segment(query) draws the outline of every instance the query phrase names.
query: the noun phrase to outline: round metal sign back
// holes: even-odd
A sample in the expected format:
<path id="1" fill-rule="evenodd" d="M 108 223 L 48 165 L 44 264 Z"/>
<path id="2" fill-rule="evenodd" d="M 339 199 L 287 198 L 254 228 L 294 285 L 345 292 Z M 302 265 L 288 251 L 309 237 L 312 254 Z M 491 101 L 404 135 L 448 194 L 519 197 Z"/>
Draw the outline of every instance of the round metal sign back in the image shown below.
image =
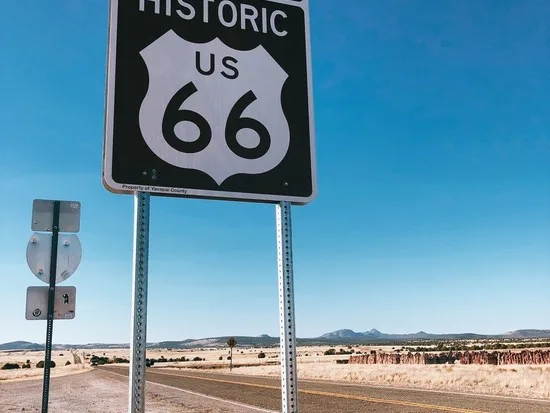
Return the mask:
<path id="1" fill-rule="evenodd" d="M 34 233 L 29 241 L 26 252 L 27 263 L 30 269 L 35 276 L 47 284 L 49 284 L 51 251 L 53 235 L 50 233 Z M 76 234 L 59 234 L 58 241 L 57 261 L 56 284 L 63 282 L 71 276 L 77 269 L 81 261 L 82 251 L 80 240 Z"/>

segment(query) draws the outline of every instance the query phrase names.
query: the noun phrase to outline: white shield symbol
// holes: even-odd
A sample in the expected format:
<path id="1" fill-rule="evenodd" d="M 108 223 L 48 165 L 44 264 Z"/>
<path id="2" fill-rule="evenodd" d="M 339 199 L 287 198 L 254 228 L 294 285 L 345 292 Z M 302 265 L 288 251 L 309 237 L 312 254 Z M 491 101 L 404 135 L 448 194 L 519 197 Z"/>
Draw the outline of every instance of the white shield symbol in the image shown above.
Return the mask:
<path id="1" fill-rule="evenodd" d="M 217 38 L 207 43 L 196 44 L 186 41 L 170 30 L 143 50 L 141 54 L 149 74 L 149 87 L 140 109 L 139 124 L 144 140 L 152 151 L 165 162 L 178 167 L 199 170 L 208 174 L 220 185 L 230 176 L 241 173 L 258 174 L 269 171 L 281 163 L 289 149 L 290 135 L 288 122 L 283 112 L 281 101 L 282 87 L 288 76 L 261 45 L 250 51 L 240 51 L 229 48 Z"/>

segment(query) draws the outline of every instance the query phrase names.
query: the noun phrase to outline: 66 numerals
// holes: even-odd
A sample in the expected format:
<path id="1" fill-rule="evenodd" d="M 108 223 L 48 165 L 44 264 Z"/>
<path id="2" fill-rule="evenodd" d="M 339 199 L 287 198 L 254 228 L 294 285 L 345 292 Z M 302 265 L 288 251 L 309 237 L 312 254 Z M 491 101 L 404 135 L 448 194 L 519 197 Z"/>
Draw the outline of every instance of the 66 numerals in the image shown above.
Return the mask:
<path id="1" fill-rule="evenodd" d="M 193 82 L 189 82 L 180 89 L 171 99 L 166 108 L 162 121 L 162 132 L 165 140 L 175 150 L 186 153 L 196 153 L 202 151 L 210 144 L 212 137 L 212 130 L 207 120 L 199 113 L 186 109 L 180 109 L 183 103 L 198 90 Z M 225 139 L 228 147 L 237 156 L 247 159 L 258 159 L 267 153 L 271 144 L 271 137 L 266 127 L 256 119 L 241 116 L 244 110 L 257 99 L 256 95 L 250 90 L 237 100 L 229 113 L 225 128 Z M 199 137 L 192 142 L 180 140 L 175 133 L 175 126 L 180 122 L 184 121 L 194 123 L 199 128 Z M 259 136 L 259 144 L 252 148 L 242 146 L 237 139 L 238 132 L 244 129 L 251 129 Z"/>

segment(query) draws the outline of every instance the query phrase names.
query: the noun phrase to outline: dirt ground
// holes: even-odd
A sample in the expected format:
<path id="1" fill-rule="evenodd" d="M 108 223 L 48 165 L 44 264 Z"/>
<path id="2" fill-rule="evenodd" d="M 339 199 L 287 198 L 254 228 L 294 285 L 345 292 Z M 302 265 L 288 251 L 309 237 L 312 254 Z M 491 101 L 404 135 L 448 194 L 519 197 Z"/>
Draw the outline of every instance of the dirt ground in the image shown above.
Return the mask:
<path id="1" fill-rule="evenodd" d="M 53 413 L 120 413 L 128 411 L 128 386 L 127 379 L 107 372 L 94 370 L 79 374 L 52 378 L 49 403 L 49 411 Z M 181 391 L 155 384 L 149 383 L 146 388 L 146 404 L 148 413 L 240 413 L 269 412 L 262 409 L 248 407 L 217 399 L 197 395 L 191 392 Z M 18 380 L 7 382 L 0 382 L 0 413 L 11 412 L 41 412 L 42 380 Z"/>

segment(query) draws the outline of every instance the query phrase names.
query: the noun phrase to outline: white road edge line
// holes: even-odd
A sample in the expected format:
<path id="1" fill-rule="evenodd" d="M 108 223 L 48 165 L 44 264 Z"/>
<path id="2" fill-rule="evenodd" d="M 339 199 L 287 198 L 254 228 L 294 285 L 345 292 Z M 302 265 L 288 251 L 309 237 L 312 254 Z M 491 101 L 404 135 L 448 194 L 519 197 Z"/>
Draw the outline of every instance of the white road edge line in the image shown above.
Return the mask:
<path id="1" fill-rule="evenodd" d="M 236 402 L 216 397 L 179 388 L 163 384 L 153 382 L 147 380 L 146 382 L 150 384 L 155 385 L 182 392 L 197 396 L 203 397 L 207 399 L 223 402 L 229 404 L 254 410 L 258 412 L 267 413 L 279 413 L 278 411 L 270 410 L 261 408 L 243 403 Z M 123 377 L 128 377 L 124 375 L 113 371 L 102 369 L 100 371 L 106 371 L 113 374 Z"/>

